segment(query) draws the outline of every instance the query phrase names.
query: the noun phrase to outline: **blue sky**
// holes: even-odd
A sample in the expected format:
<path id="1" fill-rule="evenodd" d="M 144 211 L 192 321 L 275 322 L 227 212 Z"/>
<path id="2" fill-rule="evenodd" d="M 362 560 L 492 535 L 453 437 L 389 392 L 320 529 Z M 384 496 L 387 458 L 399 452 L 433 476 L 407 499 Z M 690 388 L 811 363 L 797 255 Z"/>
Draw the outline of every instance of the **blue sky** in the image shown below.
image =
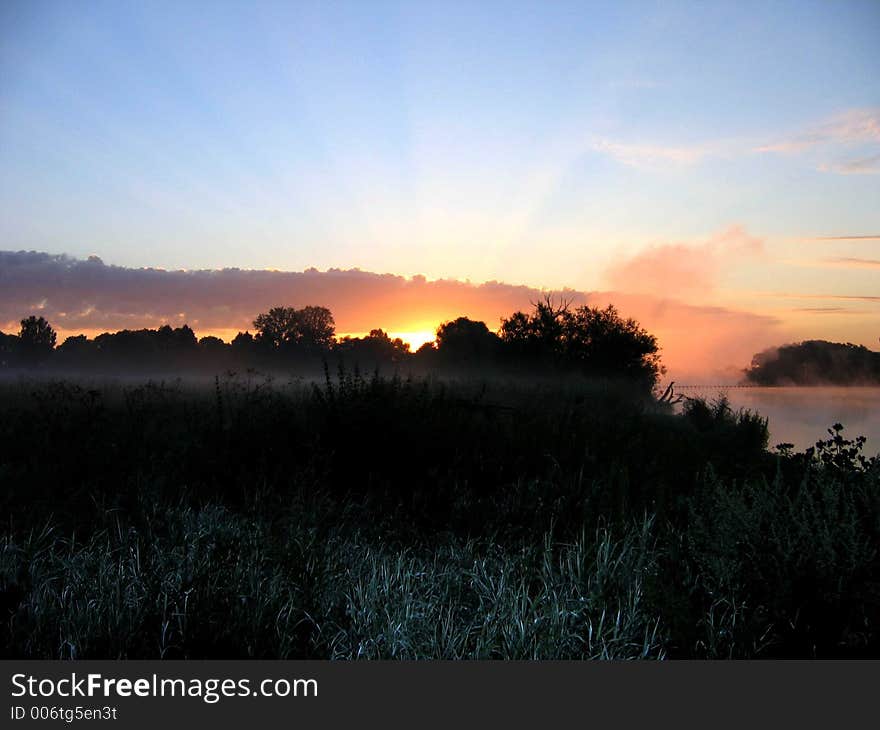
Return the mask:
<path id="1" fill-rule="evenodd" d="M 118 265 L 175 268 L 344 268 L 582 289 L 608 288 L 608 272 L 662 246 L 684 246 L 697 257 L 712 247 L 717 260 L 711 284 L 693 293 L 708 302 L 741 301 L 744 293 L 759 290 L 768 312 L 779 306 L 771 294 L 866 294 L 877 279 L 878 240 L 814 241 L 821 235 L 880 235 L 880 2 L 387 3 L 5 2 L 0 5 L 0 248 L 99 256 Z M 760 247 L 715 246 L 711 240 L 734 226 L 762 242 Z M 638 292 L 645 282 L 614 279 Z"/>

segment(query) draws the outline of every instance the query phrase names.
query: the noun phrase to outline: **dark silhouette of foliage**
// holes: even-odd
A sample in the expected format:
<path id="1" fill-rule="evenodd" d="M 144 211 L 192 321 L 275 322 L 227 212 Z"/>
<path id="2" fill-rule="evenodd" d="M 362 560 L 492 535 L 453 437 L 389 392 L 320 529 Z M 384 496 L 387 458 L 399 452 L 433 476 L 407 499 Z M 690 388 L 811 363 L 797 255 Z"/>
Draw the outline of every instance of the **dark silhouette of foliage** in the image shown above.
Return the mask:
<path id="1" fill-rule="evenodd" d="M 398 338 L 392 339 L 383 329 L 373 329 L 367 336 L 360 338 L 344 337 L 336 345 L 335 352 L 351 362 L 377 365 L 383 363 L 394 364 L 402 362 L 411 354 L 409 345 Z"/>
<path id="2" fill-rule="evenodd" d="M 19 359 L 19 337 L 11 334 L 7 334 L 0 332 L 0 368 L 17 366 Z"/>
<path id="3" fill-rule="evenodd" d="M 639 381 L 652 388 L 663 371 L 656 338 L 638 325 L 634 319 L 621 317 L 613 305 L 603 308 L 584 306 L 573 309 L 566 300 L 556 305 L 549 296 L 544 301 L 536 303 L 531 314 L 516 312 L 509 318 L 502 321 L 500 337 L 509 352 L 528 361 L 574 369 L 589 375 L 607 378 L 623 378 Z"/>
<path id="4" fill-rule="evenodd" d="M 82 334 L 67 337 L 64 341 L 56 350 L 56 357 L 59 364 L 63 367 L 70 367 L 74 368 L 86 366 L 93 366 L 96 362 L 97 347 L 94 341 Z"/>
<path id="5" fill-rule="evenodd" d="M 255 338 L 247 331 L 245 332 L 239 332 L 233 339 L 230 344 L 233 351 L 240 354 L 246 354 L 253 351 L 255 344 Z"/>
<path id="6" fill-rule="evenodd" d="M 622 318 L 613 307 L 572 309 L 566 301 L 556 305 L 549 297 L 528 314 L 518 311 L 502 322 L 500 337 L 483 322 L 461 317 L 439 325 L 435 339 L 412 353 L 408 344 L 378 328 L 365 336 L 336 339 L 333 315 L 325 306 L 275 307 L 255 318 L 256 335 L 240 331 L 229 344 L 214 335 L 198 338 L 188 325 L 103 333 L 91 339 L 81 335 L 66 338 L 48 365 L 71 370 L 94 369 L 104 372 L 198 372 L 215 374 L 231 369 L 250 369 L 265 372 L 294 369 L 299 375 L 317 375 L 323 362 L 358 364 L 366 368 L 408 368 L 409 372 L 464 371 L 518 374 L 558 374 L 560 369 L 595 377 L 626 380 L 644 390 L 651 390 L 661 370 L 656 339 L 639 327 L 635 320 Z M 33 318 L 23 321 L 24 337 L 4 336 L 0 341 L 0 366 L 8 368 L 25 366 L 46 358 L 55 334 L 45 320 Z M 27 357 L 28 347 L 41 355 Z"/>
<path id="7" fill-rule="evenodd" d="M 21 320 L 21 327 L 19 335 L 19 348 L 21 356 L 25 362 L 35 364 L 46 360 L 50 355 L 55 347 L 57 336 L 55 331 L 44 317 L 32 316 Z"/>
<path id="8" fill-rule="evenodd" d="M 140 372 L 146 372 L 150 369 L 162 370 L 172 368 L 183 368 L 190 367 L 196 363 L 198 352 L 198 345 L 196 337 L 192 329 L 186 325 L 176 328 L 165 325 L 157 329 L 125 330 L 115 333 L 104 333 L 94 338 L 92 349 L 92 356 L 99 365 L 109 367 L 122 367 Z M 77 342 L 71 353 L 76 349 L 86 353 L 86 343 Z"/>
<path id="9" fill-rule="evenodd" d="M 811 340 L 769 349 L 755 355 L 750 366 L 745 372 L 746 378 L 751 382 L 762 385 L 798 385 L 833 384 L 843 385 L 880 383 L 880 352 L 874 352 L 865 347 L 847 343 L 836 343 L 820 340 Z"/>
<path id="10" fill-rule="evenodd" d="M 199 349 L 208 354 L 220 354 L 225 352 L 230 346 L 220 338 L 215 336 L 205 336 L 198 340 Z"/>
<path id="11" fill-rule="evenodd" d="M 334 344 L 335 326 L 332 314 L 326 307 L 314 306 L 307 306 L 300 309 L 289 307 L 276 307 L 258 315 L 253 323 L 257 333 L 255 339 L 258 343 L 271 349 L 296 349 L 307 352 L 314 352 L 328 349 Z"/>
<path id="12" fill-rule="evenodd" d="M 497 356 L 499 348 L 499 339 L 497 335 L 489 330 L 484 322 L 471 320 L 465 317 L 461 317 L 454 320 L 440 325 L 436 333 L 436 349 L 439 356 L 444 361 L 465 364 L 484 363 L 491 360 Z"/>

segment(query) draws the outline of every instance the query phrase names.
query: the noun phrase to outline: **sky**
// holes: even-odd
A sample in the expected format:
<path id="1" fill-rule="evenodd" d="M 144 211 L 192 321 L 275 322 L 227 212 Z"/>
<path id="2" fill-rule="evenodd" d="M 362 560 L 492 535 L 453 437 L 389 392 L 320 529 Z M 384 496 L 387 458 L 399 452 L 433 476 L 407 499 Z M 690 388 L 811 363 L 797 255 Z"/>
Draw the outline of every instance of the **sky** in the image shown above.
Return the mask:
<path id="1" fill-rule="evenodd" d="M 35 279 L 35 258 L 5 258 L 0 273 L 0 329 L 8 330 L 29 306 L 69 318 L 72 301 L 58 302 L 58 267 L 81 276 L 89 256 L 99 256 L 110 273 L 148 268 L 190 272 L 229 269 L 287 272 L 340 269 L 467 284 L 504 283 L 524 297 L 540 289 L 569 290 L 627 304 L 647 324 L 666 328 L 670 311 L 683 318 L 660 342 L 672 362 L 693 362 L 709 352 L 689 341 L 698 334 L 738 363 L 763 345 L 814 337 L 879 347 L 880 315 L 880 2 L 426 2 L 408 3 L 50 2 L 0 2 L 0 250 L 66 254 L 66 265 L 49 258 Z M 351 315 L 337 316 L 338 330 L 356 332 L 372 311 L 395 322 L 374 324 L 399 332 L 431 333 L 430 317 L 464 315 L 451 288 L 425 286 L 417 279 L 417 299 L 365 299 Z M 71 285 L 78 293 L 76 326 L 88 330 L 167 318 L 223 311 L 223 289 L 189 308 L 141 297 L 139 307 Z M 303 302 L 294 277 L 275 304 L 335 303 L 346 293 L 323 288 L 324 302 Z M 492 298 L 469 307 L 493 326 L 505 312 Z M 27 262 L 30 291 L 10 286 L 16 263 Z M 244 311 L 213 331 L 247 327 Z M 710 318 L 690 321 L 684 309 Z"/>

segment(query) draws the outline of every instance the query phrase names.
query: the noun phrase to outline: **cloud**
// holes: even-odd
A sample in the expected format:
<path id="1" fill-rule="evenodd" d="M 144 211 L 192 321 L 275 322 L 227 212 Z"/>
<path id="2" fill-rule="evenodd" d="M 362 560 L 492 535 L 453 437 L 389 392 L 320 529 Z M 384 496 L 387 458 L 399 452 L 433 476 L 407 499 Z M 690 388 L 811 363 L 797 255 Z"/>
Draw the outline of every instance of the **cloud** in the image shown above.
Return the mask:
<path id="1" fill-rule="evenodd" d="M 816 160 L 817 171 L 844 175 L 880 173 L 880 109 L 851 109 L 805 131 L 755 148 L 758 153 L 809 154 Z"/>
<path id="2" fill-rule="evenodd" d="M 825 236 L 815 237 L 815 240 L 842 241 L 855 240 L 875 240 L 880 239 L 880 234 L 870 234 L 868 235 L 852 235 L 830 236 Z"/>
<path id="3" fill-rule="evenodd" d="M 871 156 L 846 161 L 835 164 L 828 164 L 820 165 L 819 170 L 827 172 L 833 172 L 846 175 L 855 174 L 876 174 L 880 173 L 880 153 Z"/>
<path id="4" fill-rule="evenodd" d="M 855 310 L 842 307 L 797 307 L 799 308 L 794 308 L 790 311 L 823 315 L 823 314 L 846 315 L 857 315 L 861 316 L 870 313 L 865 310 Z"/>
<path id="5" fill-rule="evenodd" d="M 721 307 L 689 304 L 679 300 L 652 295 L 609 291 L 589 293 L 588 298 L 590 304 L 601 305 L 612 303 L 625 315 L 634 317 L 651 332 L 657 336 L 662 348 L 663 361 L 669 369 L 669 375 L 680 382 L 739 378 L 736 369 L 748 364 L 755 353 L 792 336 L 784 328 L 783 323 L 775 317 Z"/>
<path id="6" fill-rule="evenodd" d="M 442 322 L 461 315 L 483 320 L 496 329 L 501 318 L 538 300 L 544 294 L 541 290 L 493 281 L 481 284 L 345 270 L 291 272 L 233 269 L 185 271 L 128 268 L 105 264 L 95 257 L 87 260 L 36 252 L 0 252 L 0 328 L 14 331 L 20 318 L 33 312 L 33 303 L 44 303 L 41 312 L 63 335 L 187 323 L 200 335 L 213 333 L 228 336 L 252 326 L 254 315 L 276 305 L 299 306 L 314 304 L 327 306 L 333 311 L 339 332 L 357 333 L 380 327 L 392 332 L 432 329 Z M 664 361 L 673 373 L 711 372 L 748 362 L 753 353 L 779 340 L 778 320 L 748 312 L 688 304 L 671 298 L 643 293 L 565 291 L 561 292 L 576 305 L 614 303 L 624 315 L 633 317 L 660 339 Z M 709 243 L 724 250 L 760 245 L 734 229 Z"/>
<path id="7" fill-rule="evenodd" d="M 733 226 L 700 243 L 671 243 L 651 246 L 635 255 L 612 264 L 605 272 L 605 279 L 613 289 L 680 298 L 695 295 L 704 295 L 714 289 L 722 271 L 745 260 L 761 255 L 764 249 L 763 239 L 752 236 L 741 226 Z"/>
<path id="8" fill-rule="evenodd" d="M 866 295 L 845 295 L 823 294 L 789 293 L 764 293 L 765 296 L 777 298 L 790 299 L 818 300 L 841 301 L 876 302 L 880 302 L 880 296 Z"/>
<path id="9" fill-rule="evenodd" d="M 620 142 L 607 139 L 601 139 L 593 142 L 593 149 L 610 156 L 623 164 L 634 167 L 659 166 L 671 164 L 677 166 L 688 166 L 699 162 L 707 156 L 716 152 L 710 145 L 669 146 L 646 144 L 633 144 Z"/>
<path id="10" fill-rule="evenodd" d="M 744 139 L 715 140 L 696 144 L 671 145 L 648 143 L 633 143 L 604 138 L 593 141 L 592 148 L 596 151 L 610 156 L 623 164 L 633 167 L 692 166 L 709 158 L 728 157 L 740 157 L 756 153 L 772 153 L 792 155 L 814 151 L 825 156 L 834 156 L 835 160 L 817 162 L 819 171 L 841 174 L 872 174 L 880 172 L 880 154 L 876 147 L 880 142 L 880 108 L 847 110 L 797 133 L 782 137 L 772 142 L 757 145 Z M 862 153 L 853 158 L 853 147 L 858 147 Z"/>
<path id="11" fill-rule="evenodd" d="M 880 142 L 880 109 L 853 109 L 839 114 L 827 121 L 795 135 L 756 148 L 756 152 L 797 153 L 820 145 L 874 142 Z"/>
<path id="12" fill-rule="evenodd" d="M 849 257 L 836 257 L 824 259 L 823 263 L 834 266 L 839 266 L 848 268 L 871 269 L 880 268 L 880 260 L 874 259 L 868 259 Z"/>

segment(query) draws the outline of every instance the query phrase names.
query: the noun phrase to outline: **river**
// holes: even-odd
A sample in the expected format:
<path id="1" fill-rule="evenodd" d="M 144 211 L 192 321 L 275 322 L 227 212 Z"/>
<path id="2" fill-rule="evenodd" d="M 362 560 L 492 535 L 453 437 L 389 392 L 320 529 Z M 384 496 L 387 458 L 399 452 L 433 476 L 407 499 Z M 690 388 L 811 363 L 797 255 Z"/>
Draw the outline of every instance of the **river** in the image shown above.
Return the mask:
<path id="1" fill-rule="evenodd" d="M 819 439 L 828 437 L 827 429 L 839 421 L 845 428 L 843 435 L 851 439 L 859 435 L 866 436 L 865 454 L 872 455 L 880 453 L 880 387 L 768 387 L 676 386 L 676 392 L 689 396 L 702 396 L 711 400 L 723 394 L 727 396 L 733 408 L 756 411 L 769 419 L 770 447 L 783 442 L 793 443 L 799 450 L 812 445 Z"/>

